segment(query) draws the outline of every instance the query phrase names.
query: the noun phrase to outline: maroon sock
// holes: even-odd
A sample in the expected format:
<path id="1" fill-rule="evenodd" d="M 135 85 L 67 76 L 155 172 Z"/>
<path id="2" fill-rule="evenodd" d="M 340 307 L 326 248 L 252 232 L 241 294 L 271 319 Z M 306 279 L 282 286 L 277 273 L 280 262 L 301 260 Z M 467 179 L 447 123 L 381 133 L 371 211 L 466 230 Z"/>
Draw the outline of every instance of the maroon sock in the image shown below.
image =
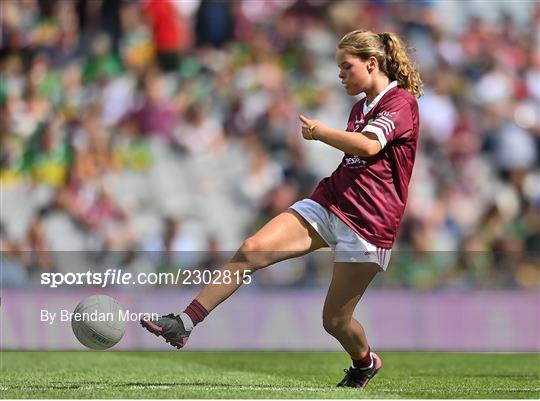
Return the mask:
<path id="1" fill-rule="evenodd" d="M 189 316 L 192 321 L 194 326 L 203 321 L 204 319 L 209 313 L 204 306 L 200 304 L 195 298 L 185 310 L 184 313 L 185 313 Z"/>
<path id="2" fill-rule="evenodd" d="M 368 368 L 372 365 L 373 361 L 371 354 L 370 348 L 368 346 L 368 351 L 366 355 L 362 358 L 358 360 L 352 360 L 353 364 L 353 367 L 357 369 L 364 369 Z"/>

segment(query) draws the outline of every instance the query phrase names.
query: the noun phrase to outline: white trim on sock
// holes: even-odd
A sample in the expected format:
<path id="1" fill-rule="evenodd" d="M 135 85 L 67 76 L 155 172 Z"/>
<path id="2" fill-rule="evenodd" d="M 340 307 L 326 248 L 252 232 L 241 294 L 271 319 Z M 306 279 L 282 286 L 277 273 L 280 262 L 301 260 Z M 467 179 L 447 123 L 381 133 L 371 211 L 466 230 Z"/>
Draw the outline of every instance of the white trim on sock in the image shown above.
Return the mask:
<path id="1" fill-rule="evenodd" d="M 362 368 L 358 368 L 354 367 L 354 362 L 351 367 L 358 370 L 366 370 L 370 369 L 374 366 L 375 360 L 375 359 L 372 352 L 370 352 L 370 355 L 372 360 L 371 364 L 367 367 Z"/>
<path id="2" fill-rule="evenodd" d="M 186 313 L 182 313 L 181 315 L 180 313 L 180 318 L 182 321 L 184 325 L 184 328 L 189 332 L 193 330 L 194 326 L 194 325 L 190 317 Z"/>

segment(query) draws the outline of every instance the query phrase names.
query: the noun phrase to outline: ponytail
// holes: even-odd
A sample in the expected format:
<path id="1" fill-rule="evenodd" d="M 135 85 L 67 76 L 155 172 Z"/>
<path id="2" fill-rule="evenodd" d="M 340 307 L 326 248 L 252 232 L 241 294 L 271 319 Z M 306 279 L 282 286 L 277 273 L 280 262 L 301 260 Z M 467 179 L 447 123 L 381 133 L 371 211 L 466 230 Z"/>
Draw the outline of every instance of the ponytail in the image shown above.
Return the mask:
<path id="1" fill-rule="evenodd" d="M 407 48 L 397 35 L 389 32 L 386 32 L 378 35 L 381 39 L 385 50 L 386 72 L 390 79 L 398 81 L 399 85 L 417 97 L 422 96 L 422 83 L 419 72 L 409 57 Z"/>
<path id="2" fill-rule="evenodd" d="M 396 34 L 388 32 L 376 34 L 368 30 L 357 30 L 347 33 L 341 40 L 338 45 L 338 49 L 343 49 L 360 58 L 365 61 L 372 56 L 376 57 L 379 64 L 379 69 L 388 76 L 390 80 L 398 82 L 399 86 L 405 89 L 416 97 L 422 96 L 422 82 L 417 68 L 409 56 L 409 49 L 400 39 Z"/>

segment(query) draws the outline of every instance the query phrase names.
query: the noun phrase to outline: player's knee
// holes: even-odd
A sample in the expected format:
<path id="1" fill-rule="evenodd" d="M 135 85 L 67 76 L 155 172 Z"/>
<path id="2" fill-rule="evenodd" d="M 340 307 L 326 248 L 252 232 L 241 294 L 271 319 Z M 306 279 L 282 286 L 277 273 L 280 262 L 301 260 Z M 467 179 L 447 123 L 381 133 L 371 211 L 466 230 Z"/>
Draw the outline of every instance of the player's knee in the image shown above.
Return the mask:
<path id="1" fill-rule="evenodd" d="M 340 334 L 348 330 L 350 323 L 350 318 L 346 318 L 338 316 L 333 316 L 323 315 L 323 326 L 326 332 L 332 335 Z"/>
<path id="2" fill-rule="evenodd" d="M 250 237 L 243 242 L 237 253 L 237 257 L 241 260 L 247 262 L 251 270 L 257 270 L 261 268 L 265 267 L 269 265 L 268 257 L 265 255 L 268 253 L 263 251 L 263 247 L 261 241 L 256 237 Z"/>
<path id="3" fill-rule="evenodd" d="M 242 244 L 239 250 L 242 253 L 247 255 L 260 251 L 261 247 L 260 241 L 255 237 L 248 237 Z"/>

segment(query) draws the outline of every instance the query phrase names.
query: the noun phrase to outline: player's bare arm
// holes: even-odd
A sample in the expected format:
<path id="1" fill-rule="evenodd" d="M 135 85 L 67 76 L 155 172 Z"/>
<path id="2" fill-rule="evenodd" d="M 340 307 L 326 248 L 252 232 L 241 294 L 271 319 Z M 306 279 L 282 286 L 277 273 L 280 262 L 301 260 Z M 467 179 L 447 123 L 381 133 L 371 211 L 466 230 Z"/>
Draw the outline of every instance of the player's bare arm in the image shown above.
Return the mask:
<path id="1" fill-rule="evenodd" d="M 351 136 L 351 132 L 343 131 L 331 128 L 326 126 L 317 120 L 309 119 L 300 114 L 300 121 L 302 121 L 302 133 L 304 138 L 308 140 L 318 140 L 349 154 L 365 157 L 370 157 L 375 155 L 381 151 L 382 147 L 376 135 L 373 133 L 366 131 Z"/>

